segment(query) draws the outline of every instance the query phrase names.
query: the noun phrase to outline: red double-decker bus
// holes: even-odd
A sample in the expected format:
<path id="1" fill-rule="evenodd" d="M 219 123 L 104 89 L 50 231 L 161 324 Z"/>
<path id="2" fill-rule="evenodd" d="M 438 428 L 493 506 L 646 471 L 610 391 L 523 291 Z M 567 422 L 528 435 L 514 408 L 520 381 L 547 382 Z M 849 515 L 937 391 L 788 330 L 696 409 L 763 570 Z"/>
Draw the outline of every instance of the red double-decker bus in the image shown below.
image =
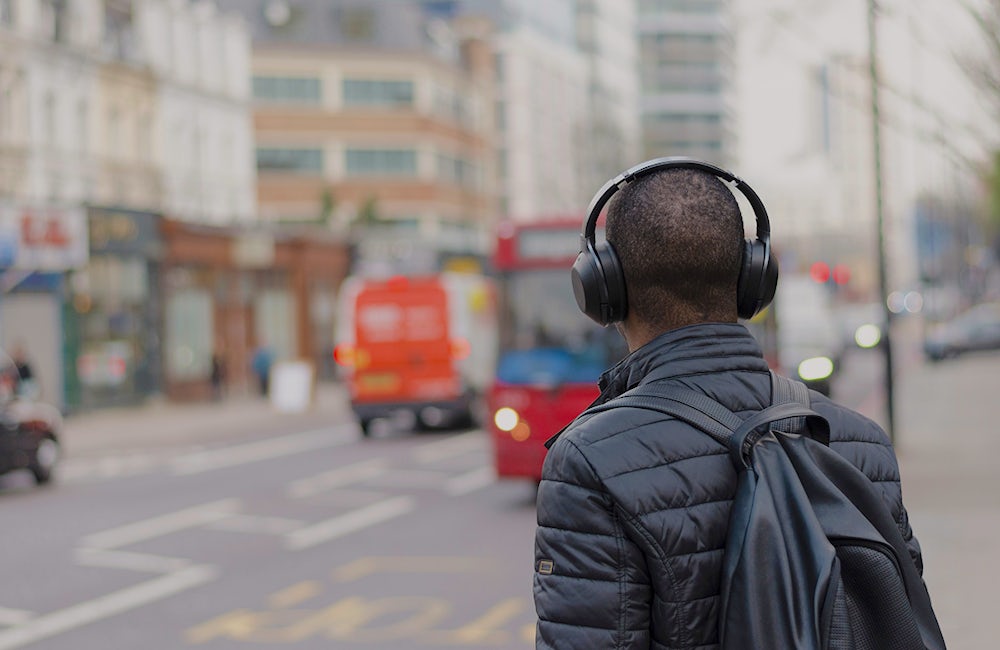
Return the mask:
<path id="1" fill-rule="evenodd" d="M 576 305 L 570 278 L 570 268 L 578 253 L 582 221 L 581 217 L 554 219 L 526 224 L 504 223 L 498 230 L 494 263 L 498 276 L 499 310 L 499 350 L 496 375 L 488 394 L 489 426 L 494 443 L 495 467 L 499 477 L 539 480 L 546 450 L 543 443 L 571 421 L 598 396 L 597 384 L 600 374 L 624 356 L 627 350 L 624 342 L 614 328 L 601 328 L 581 313 Z"/>

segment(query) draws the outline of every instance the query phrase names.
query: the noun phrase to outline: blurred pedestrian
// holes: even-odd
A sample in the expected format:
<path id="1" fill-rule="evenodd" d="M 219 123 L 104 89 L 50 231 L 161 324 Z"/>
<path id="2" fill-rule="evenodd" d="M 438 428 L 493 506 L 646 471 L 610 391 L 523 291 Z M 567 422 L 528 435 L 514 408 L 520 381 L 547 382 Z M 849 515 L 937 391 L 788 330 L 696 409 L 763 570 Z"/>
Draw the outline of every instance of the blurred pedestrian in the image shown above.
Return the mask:
<path id="1" fill-rule="evenodd" d="M 12 357 L 16 371 L 17 376 L 16 393 L 23 396 L 33 397 L 37 396 L 37 383 L 34 370 L 28 356 L 27 349 L 23 342 L 18 342 L 14 347 L 12 351 Z"/>
<path id="2" fill-rule="evenodd" d="M 269 381 L 271 368 L 274 360 L 274 355 L 272 350 L 266 343 L 262 342 L 255 351 L 251 363 L 251 368 L 258 381 L 259 394 L 265 397 L 269 394 Z"/>
<path id="3" fill-rule="evenodd" d="M 226 376 L 226 366 L 224 357 L 222 352 L 217 349 L 212 355 L 211 362 L 210 380 L 212 391 L 212 398 L 217 401 L 221 399 Z"/>

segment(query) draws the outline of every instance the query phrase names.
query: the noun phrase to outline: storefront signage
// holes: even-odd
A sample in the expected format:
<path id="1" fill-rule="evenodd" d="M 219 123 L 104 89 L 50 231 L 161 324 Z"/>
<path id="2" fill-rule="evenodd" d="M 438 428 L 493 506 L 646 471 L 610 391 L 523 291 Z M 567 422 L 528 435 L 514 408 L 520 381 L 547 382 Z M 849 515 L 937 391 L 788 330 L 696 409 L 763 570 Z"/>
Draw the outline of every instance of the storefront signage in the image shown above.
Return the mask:
<path id="1" fill-rule="evenodd" d="M 89 239 L 91 253 L 112 253 L 135 254 L 154 258 L 160 250 L 159 215 L 150 213 L 92 207 L 88 209 L 89 225 Z"/>
<path id="2" fill-rule="evenodd" d="M 0 206 L 0 248 L 8 251 L 1 256 L 10 258 L 10 263 L 3 265 L 26 271 L 56 272 L 80 267 L 86 264 L 88 257 L 87 221 L 82 208 L 42 208 L 18 206 Z"/>
<path id="3" fill-rule="evenodd" d="M 261 233 L 251 233 L 237 236 L 233 241 L 231 250 L 233 265 L 242 268 L 265 268 L 273 265 L 275 257 L 275 241 L 272 235 Z"/>

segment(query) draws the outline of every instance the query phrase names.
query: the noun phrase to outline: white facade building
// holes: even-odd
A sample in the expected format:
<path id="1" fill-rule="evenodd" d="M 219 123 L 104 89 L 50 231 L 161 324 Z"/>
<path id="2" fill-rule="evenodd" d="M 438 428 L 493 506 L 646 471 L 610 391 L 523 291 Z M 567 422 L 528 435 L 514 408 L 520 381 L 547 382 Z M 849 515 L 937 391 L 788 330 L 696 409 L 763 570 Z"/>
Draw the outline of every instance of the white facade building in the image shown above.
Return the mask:
<path id="1" fill-rule="evenodd" d="M 577 18 L 577 43 L 587 62 L 589 80 L 588 89 L 591 126 L 585 132 L 584 171 L 583 184 L 594 193 L 610 178 L 641 160 L 641 122 L 639 118 L 639 74 L 635 3 L 618 0 L 578 0 L 576 4 Z"/>
<path id="2" fill-rule="evenodd" d="M 578 49 L 576 4 L 570 0 L 535 2 L 528 0 L 465 0 L 461 3 L 463 12 L 484 14 L 493 20 L 498 30 L 496 40 L 498 160 L 502 216 L 519 221 L 531 221 L 539 218 L 582 214 L 595 190 L 587 183 L 585 159 L 589 152 L 588 135 L 591 125 L 588 58 Z"/>
<path id="3" fill-rule="evenodd" d="M 68 3 L 49 0 L 0 0 L 0 197 L 12 201 L 65 205 L 106 204 L 161 213 L 180 219 L 221 223 L 255 218 L 255 171 L 249 101 L 250 41 L 241 19 L 219 13 L 211 3 L 182 0 L 76 0 Z M 130 177 L 128 182 L 105 182 L 103 176 Z M 146 180 L 137 184 L 132 177 L 144 171 Z M 141 95 L 152 95 L 147 103 Z"/>
<path id="4" fill-rule="evenodd" d="M 144 44 L 142 56 L 158 78 L 158 112 L 155 135 L 164 179 L 164 210 L 167 215 L 187 220 L 220 223 L 251 220 L 255 217 L 256 179 L 250 99 L 250 37 L 240 17 L 219 12 L 211 2 L 191 3 L 184 0 L 138 0 L 135 25 L 138 41 Z"/>
<path id="5" fill-rule="evenodd" d="M 72 304 L 78 317 L 104 323 L 89 329 L 116 345 L 129 336 L 136 368 L 156 344 L 154 336 L 140 345 L 145 326 L 135 314 L 121 314 L 127 297 L 140 306 L 153 302 L 156 282 L 137 272 L 136 251 L 116 255 L 100 249 L 109 242 L 88 232 L 95 220 L 114 220 L 127 226 L 112 233 L 123 246 L 141 237 L 132 215 L 141 214 L 147 225 L 161 216 L 208 223 L 230 223 L 255 219 L 256 181 L 249 100 L 250 42 L 241 20 L 219 13 L 211 2 L 183 0 L 0 0 L 0 347 L 24 342 L 34 360 L 45 399 L 61 404 L 69 370 L 68 337 L 76 334 L 64 319 L 66 296 L 81 295 L 87 300 Z M 150 226 L 141 236 L 154 239 L 157 228 Z M 81 349 L 95 342 L 80 340 Z"/>
<path id="6" fill-rule="evenodd" d="M 518 28 L 502 34 L 498 50 L 501 71 L 498 92 L 501 104 L 498 113 L 500 137 L 501 212 L 507 217 L 520 221 L 530 221 L 540 217 L 582 213 L 589 199 L 589 190 L 582 181 L 585 154 L 584 137 L 588 121 L 585 63 L 580 55 L 570 48 L 556 48 L 529 28 Z"/>

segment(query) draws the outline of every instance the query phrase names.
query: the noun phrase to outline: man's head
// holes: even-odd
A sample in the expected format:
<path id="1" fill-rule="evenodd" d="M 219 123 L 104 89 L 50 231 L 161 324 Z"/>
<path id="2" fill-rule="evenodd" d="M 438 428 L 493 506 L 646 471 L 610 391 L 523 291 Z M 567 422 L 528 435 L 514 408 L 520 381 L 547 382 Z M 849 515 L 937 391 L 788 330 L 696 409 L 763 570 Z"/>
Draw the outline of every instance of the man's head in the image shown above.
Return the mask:
<path id="1" fill-rule="evenodd" d="M 631 349 L 637 347 L 635 339 L 648 339 L 670 329 L 701 322 L 735 322 L 737 318 L 737 286 L 744 243 L 743 221 L 735 196 L 719 178 L 708 172 L 688 169 L 670 169 L 643 176 L 616 193 L 607 207 L 606 239 L 614 247 L 624 272 L 629 309 L 624 328 Z"/>

